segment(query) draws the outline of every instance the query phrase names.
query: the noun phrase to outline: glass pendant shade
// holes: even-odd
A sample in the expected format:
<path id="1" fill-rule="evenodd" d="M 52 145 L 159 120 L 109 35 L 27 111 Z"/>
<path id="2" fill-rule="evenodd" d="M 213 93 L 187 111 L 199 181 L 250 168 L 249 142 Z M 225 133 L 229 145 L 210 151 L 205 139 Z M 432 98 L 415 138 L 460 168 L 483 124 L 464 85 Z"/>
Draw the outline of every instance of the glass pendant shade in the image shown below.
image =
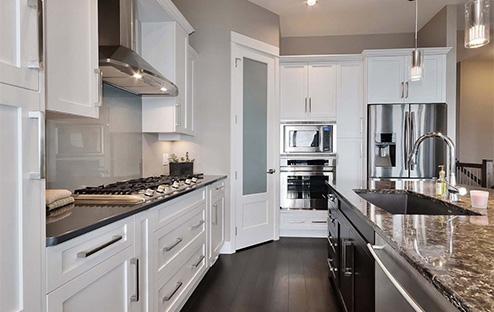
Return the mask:
<path id="1" fill-rule="evenodd" d="M 465 4 L 465 48 L 477 48 L 486 45 L 490 42 L 490 15 L 489 0 L 471 0 Z"/>
<path id="2" fill-rule="evenodd" d="M 422 79 L 423 73 L 423 55 L 421 51 L 415 48 L 412 52 L 412 63 L 410 75 L 410 80 L 413 81 L 418 81 Z"/>

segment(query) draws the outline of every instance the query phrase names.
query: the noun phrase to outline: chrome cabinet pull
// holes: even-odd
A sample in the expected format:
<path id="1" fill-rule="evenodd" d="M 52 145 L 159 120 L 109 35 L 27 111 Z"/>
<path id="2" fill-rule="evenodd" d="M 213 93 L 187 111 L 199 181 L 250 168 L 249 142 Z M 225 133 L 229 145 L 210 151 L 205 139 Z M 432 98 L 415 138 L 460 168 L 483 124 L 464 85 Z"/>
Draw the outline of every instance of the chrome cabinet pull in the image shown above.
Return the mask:
<path id="1" fill-rule="evenodd" d="M 216 187 L 216 191 L 224 190 L 225 186 L 223 185 L 224 186 L 220 186 Z"/>
<path id="2" fill-rule="evenodd" d="M 203 224 L 206 222 L 204 220 L 200 220 L 196 225 L 191 226 L 191 228 L 189 229 L 193 230 L 198 228 Z"/>
<path id="3" fill-rule="evenodd" d="M 94 71 L 97 77 L 98 92 L 97 96 L 97 100 L 96 102 L 97 106 L 102 106 L 103 96 L 103 81 L 102 77 L 103 73 L 102 70 L 98 69 L 94 69 Z"/>
<path id="4" fill-rule="evenodd" d="M 295 224 L 301 224 L 305 222 L 306 221 L 299 221 L 289 220 L 288 223 Z"/>
<path id="5" fill-rule="evenodd" d="M 309 112 L 313 111 L 312 110 L 312 101 L 310 96 L 309 98 Z"/>
<path id="6" fill-rule="evenodd" d="M 325 220 L 313 220 L 312 223 L 315 224 L 327 224 L 327 221 Z"/>
<path id="7" fill-rule="evenodd" d="M 403 100 L 404 96 L 404 94 L 405 90 L 404 92 L 405 85 L 404 87 L 404 82 L 401 82 L 401 97 Z"/>
<path id="8" fill-rule="evenodd" d="M 37 180 L 41 180 L 45 179 L 46 175 L 45 152 L 45 116 L 44 112 L 40 111 L 32 111 L 28 113 L 28 118 L 33 119 L 37 119 L 38 123 L 38 168 L 39 172 L 30 173 L 30 179 Z"/>
<path id="9" fill-rule="evenodd" d="M 192 265 L 192 268 L 195 269 L 199 267 L 199 266 L 202 262 L 205 257 L 206 256 L 201 256 L 196 263 Z"/>
<path id="10" fill-rule="evenodd" d="M 164 303 L 165 302 L 170 301 L 177 292 L 181 287 L 183 284 L 182 282 L 178 282 L 176 285 L 175 289 L 168 295 L 164 297 L 162 302 Z"/>
<path id="11" fill-rule="evenodd" d="M 393 285 L 403 297 L 416 312 L 425 312 L 413 299 L 408 293 L 400 284 L 385 266 L 381 260 L 376 253 L 375 250 L 380 250 L 384 249 L 384 246 L 374 246 L 367 242 L 367 247 L 372 256 L 381 269 Z"/>
<path id="12" fill-rule="evenodd" d="M 100 251 L 105 248 L 110 246 L 123 239 L 123 236 L 121 235 L 116 235 L 109 241 L 95 248 L 88 251 L 84 251 L 77 253 L 77 258 L 86 258 Z"/>
<path id="13" fill-rule="evenodd" d="M 212 221 L 213 225 L 217 225 L 218 223 L 217 224 L 218 212 L 218 204 L 214 204 L 213 206 L 214 210 L 214 219 L 213 223 Z"/>
<path id="14" fill-rule="evenodd" d="M 353 275 L 353 264 L 350 266 L 348 266 L 348 260 L 349 254 L 348 256 L 347 249 L 348 247 L 352 247 L 353 249 L 353 243 L 348 241 L 342 243 L 343 245 L 342 255 L 343 263 L 343 273 L 345 277 L 349 277 Z M 353 256 L 353 254 L 349 255 L 352 256 Z"/>
<path id="15" fill-rule="evenodd" d="M 130 261 L 130 263 L 136 266 L 136 276 L 135 295 L 132 295 L 130 299 L 131 302 L 138 302 L 140 299 L 140 291 L 139 284 L 140 280 L 139 263 L 139 259 L 137 258 L 132 258 Z"/>
<path id="16" fill-rule="evenodd" d="M 307 102 L 308 100 L 306 96 L 305 101 L 305 113 L 307 113 Z"/>
<path id="17" fill-rule="evenodd" d="M 409 95 L 409 83 L 407 80 L 405 83 L 405 88 L 406 92 L 405 94 L 405 98 L 408 99 Z"/>
<path id="18" fill-rule="evenodd" d="M 182 242 L 184 240 L 181 238 L 177 238 L 175 242 L 171 245 L 163 248 L 163 252 L 168 252 L 170 251 Z"/>

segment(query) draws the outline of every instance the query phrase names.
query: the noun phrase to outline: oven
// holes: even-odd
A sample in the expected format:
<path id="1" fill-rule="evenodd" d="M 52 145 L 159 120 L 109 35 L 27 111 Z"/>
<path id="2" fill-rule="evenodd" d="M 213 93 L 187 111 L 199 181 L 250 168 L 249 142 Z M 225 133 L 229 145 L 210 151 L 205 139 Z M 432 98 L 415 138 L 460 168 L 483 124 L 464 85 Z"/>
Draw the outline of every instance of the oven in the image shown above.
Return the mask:
<path id="1" fill-rule="evenodd" d="M 282 157 L 280 161 L 280 205 L 281 209 L 297 209 L 320 210 L 328 210 L 327 187 L 327 182 L 335 183 L 335 158 L 315 158 L 309 159 L 289 157 L 289 158 Z"/>
<path id="2" fill-rule="evenodd" d="M 306 123 L 283 123 L 281 127 L 282 138 L 281 143 L 281 148 L 282 154 L 334 154 L 336 151 L 335 141 L 336 135 L 336 124 Z"/>

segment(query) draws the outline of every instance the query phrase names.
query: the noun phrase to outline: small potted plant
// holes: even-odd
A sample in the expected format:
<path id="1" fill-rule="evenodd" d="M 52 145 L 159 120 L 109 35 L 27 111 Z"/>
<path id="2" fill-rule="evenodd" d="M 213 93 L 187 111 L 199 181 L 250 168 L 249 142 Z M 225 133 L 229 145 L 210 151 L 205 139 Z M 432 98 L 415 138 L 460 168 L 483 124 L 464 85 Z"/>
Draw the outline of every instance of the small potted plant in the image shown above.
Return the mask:
<path id="1" fill-rule="evenodd" d="M 175 154 L 171 154 L 171 156 L 169 159 L 169 163 L 170 175 L 173 176 L 185 176 L 192 175 L 193 173 L 193 169 L 194 159 L 189 159 L 189 153 L 187 152 L 184 157 L 180 157 L 180 158 Z"/>

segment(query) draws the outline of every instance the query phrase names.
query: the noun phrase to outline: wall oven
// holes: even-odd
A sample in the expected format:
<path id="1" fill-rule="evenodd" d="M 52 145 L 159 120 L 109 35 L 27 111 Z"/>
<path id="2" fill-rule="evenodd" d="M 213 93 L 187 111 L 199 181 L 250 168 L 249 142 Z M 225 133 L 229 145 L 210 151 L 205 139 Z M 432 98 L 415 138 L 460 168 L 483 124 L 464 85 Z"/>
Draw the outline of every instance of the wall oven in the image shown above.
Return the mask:
<path id="1" fill-rule="evenodd" d="M 335 157 L 319 158 L 280 157 L 280 203 L 281 209 L 297 209 L 324 210 L 328 210 L 327 187 L 326 182 L 335 183 Z"/>
<path id="2" fill-rule="evenodd" d="M 281 154 L 334 154 L 336 151 L 336 124 L 310 123 L 292 122 L 294 123 L 282 123 L 281 128 L 282 137 L 281 144 Z"/>

